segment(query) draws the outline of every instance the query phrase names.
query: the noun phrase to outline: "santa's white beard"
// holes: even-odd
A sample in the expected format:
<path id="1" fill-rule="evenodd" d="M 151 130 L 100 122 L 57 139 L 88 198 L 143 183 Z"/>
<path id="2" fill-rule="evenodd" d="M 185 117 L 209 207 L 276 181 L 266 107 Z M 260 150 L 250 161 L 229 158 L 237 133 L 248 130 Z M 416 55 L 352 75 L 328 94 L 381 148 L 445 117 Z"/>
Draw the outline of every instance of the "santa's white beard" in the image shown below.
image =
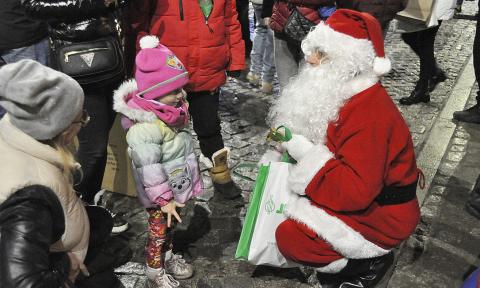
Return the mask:
<path id="1" fill-rule="evenodd" d="M 324 143 L 327 128 L 329 123 L 337 119 L 339 110 L 350 97 L 354 95 L 345 86 L 353 76 L 348 73 L 342 73 L 341 69 L 334 68 L 331 62 L 320 65 L 316 67 L 306 64 L 296 77 L 292 79 L 288 85 L 283 90 L 279 98 L 271 109 L 267 120 L 272 127 L 276 127 L 283 125 L 290 129 L 293 133 L 303 135 L 316 144 Z"/>

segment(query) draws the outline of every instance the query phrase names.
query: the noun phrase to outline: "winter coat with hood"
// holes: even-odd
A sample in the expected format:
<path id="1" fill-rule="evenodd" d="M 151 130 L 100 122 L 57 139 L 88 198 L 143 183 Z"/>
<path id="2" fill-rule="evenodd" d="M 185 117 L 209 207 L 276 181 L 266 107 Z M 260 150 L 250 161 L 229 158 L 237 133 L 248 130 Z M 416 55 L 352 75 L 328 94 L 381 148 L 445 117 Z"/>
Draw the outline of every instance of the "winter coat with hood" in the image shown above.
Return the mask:
<path id="1" fill-rule="evenodd" d="M 50 246 L 50 252 L 73 252 L 80 260 L 84 260 L 88 248 L 90 225 L 83 203 L 77 196 L 72 185 L 63 174 L 63 166 L 62 155 L 55 149 L 34 139 L 10 123 L 8 113 L 0 122 L 0 174 L 2 178 L 0 185 L 0 204 L 4 202 L 18 190 L 24 187 L 37 184 L 50 188 L 59 199 L 65 219 L 65 230 L 60 240 Z"/>
<path id="2" fill-rule="evenodd" d="M 137 85 L 134 78 L 123 83 L 114 93 L 114 110 L 124 115 L 122 119 L 122 125 L 127 131 L 126 138 L 128 145 L 128 153 L 132 161 L 133 174 L 135 179 L 138 196 L 140 201 L 146 208 L 164 206 L 173 199 L 180 203 L 184 203 L 191 198 L 198 195 L 202 192 L 202 182 L 196 157 L 194 153 L 193 139 L 189 131 L 169 127 L 152 112 L 130 106 L 128 102 L 134 94 L 138 92 Z"/>
<path id="3" fill-rule="evenodd" d="M 119 35 L 121 31 L 122 23 L 118 9 L 107 7 L 104 0 L 22 0 L 21 2 L 29 14 L 36 18 L 43 19 L 49 22 L 51 27 L 50 34 L 52 38 L 71 42 L 75 42 L 91 40 L 108 35 Z M 128 0 L 117 0 L 118 6 L 121 7 L 125 5 Z"/>
<path id="4" fill-rule="evenodd" d="M 132 30 L 130 39 L 139 39 L 146 35 L 155 35 L 160 39 L 160 43 L 168 47 L 177 56 L 187 69 L 190 80 L 185 89 L 189 91 L 212 91 L 217 89 L 226 82 L 226 71 L 237 71 L 245 68 L 245 51 L 240 24 L 238 20 L 235 1 L 231 0 L 214 0 L 212 10 L 209 16 L 205 17 L 197 0 L 133 0 L 128 12 L 130 14 L 129 21 Z"/>

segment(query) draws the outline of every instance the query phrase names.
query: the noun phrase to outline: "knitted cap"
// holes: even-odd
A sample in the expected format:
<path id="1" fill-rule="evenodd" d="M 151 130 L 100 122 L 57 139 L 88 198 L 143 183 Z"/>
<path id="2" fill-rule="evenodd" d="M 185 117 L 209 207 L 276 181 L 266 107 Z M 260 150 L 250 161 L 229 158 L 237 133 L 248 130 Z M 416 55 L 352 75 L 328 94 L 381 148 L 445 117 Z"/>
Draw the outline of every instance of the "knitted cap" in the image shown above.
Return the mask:
<path id="1" fill-rule="evenodd" d="M 0 70 L 0 104 L 8 113 L 12 124 L 35 139 L 40 140 L 47 140 L 52 139 L 70 126 L 83 107 L 84 95 L 83 91 L 79 84 L 72 78 L 60 72 L 54 70 L 32 60 L 21 60 L 21 61 L 3 66 Z"/>
<path id="2" fill-rule="evenodd" d="M 188 73 L 179 59 L 166 47 L 159 43 L 159 39 L 155 36 L 148 35 L 140 39 L 140 45 L 141 49 L 136 56 L 136 66 L 135 79 L 137 83 L 138 90 L 138 94 L 147 100 L 151 100 L 167 94 L 182 87 L 188 83 Z"/>
<path id="3" fill-rule="evenodd" d="M 384 75 L 389 72 L 391 68 L 391 64 L 389 59 L 385 57 L 384 46 L 384 41 L 381 27 L 377 19 L 370 14 L 347 9 L 338 9 L 326 20 L 325 24 L 320 24 L 306 36 L 306 40 L 312 42 L 317 42 L 318 45 L 329 46 L 333 50 L 340 47 L 333 47 L 336 45 L 349 45 L 349 49 L 363 49 L 365 40 L 373 47 L 373 57 L 372 69 L 375 74 L 379 76 Z M 305 46 L 311 46 L 316 43 L 309 43 L 305 45 L 302 42 L 302 48 Z M 363 52 L 367 54 L 371 52 L 367 50 Z M 344 39 L 345 36 L 351 40 Z M 340 33 L 343 37 L 339 37 Z"/>

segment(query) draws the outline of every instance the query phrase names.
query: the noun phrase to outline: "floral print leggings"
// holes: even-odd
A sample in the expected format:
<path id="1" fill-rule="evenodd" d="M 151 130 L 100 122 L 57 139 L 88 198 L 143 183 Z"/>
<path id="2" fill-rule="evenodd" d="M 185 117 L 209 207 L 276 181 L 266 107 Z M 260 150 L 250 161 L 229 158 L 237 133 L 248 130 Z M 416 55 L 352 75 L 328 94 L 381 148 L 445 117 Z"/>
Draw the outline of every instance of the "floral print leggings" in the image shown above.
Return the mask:
<path id="1" fill-rule="evenodd" d="M 148 225 L 149 231 L 146 249 L 146 260 L 148 267 L 156 269 L 163 268 L 164 264 L 165 257 L 166 251 L 173 249 L 172 241 L 172 237 L 171 228 L 167 228 L 167 222 L 166 218 L 162 212 L 159 208 L 148 208 L 147 213 L 149 214 Z"/>

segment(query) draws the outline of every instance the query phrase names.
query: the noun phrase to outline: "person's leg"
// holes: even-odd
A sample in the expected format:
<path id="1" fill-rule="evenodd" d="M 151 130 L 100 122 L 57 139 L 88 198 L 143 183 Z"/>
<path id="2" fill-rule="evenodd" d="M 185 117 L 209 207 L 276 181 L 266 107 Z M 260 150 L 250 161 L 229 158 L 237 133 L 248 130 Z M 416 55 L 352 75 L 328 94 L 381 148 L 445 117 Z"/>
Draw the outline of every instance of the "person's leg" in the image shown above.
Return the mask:
<path id="1" fill-rule="evenodd" d="M 291 78 L 297 75 L 299 68 L 299 53 L 299 48 L 295 49 L 294 45 L 291 44 L 285 40 L 275 36 L 274 39 L 274 50 L 275 64 L 280 87 L 281 90 L 287 85 Z"/>
<path id="2" fill-rule="evenodd" d="M 200 150 L 204 156 L 210 159 L 215 152 L 225 147 L 224 145 L 221 133 L 220 119 L 218 115 L 219 103 L 219 92 L 201 91 L 199 92 L 188 92 L 187 99 L 189 103 L 189 111 L 192 118 L 193 128 L 197 135 L 200 145 Z"/>
<path id="3" fill-rule="evenodd" d="M 241 196 L 241 192 L 231 179 L 230 171 L 228 167 L 229 150 L 224 147 L 221 131 L 220 120 L 218 115 L 219 101 L 219 91 L 202 91 L 200 92 L 189 92 L 187 98 L 190 104 L 189 109 L 193 122 L 193 128 L 197 135 L 200 145 L 200 149 L 204 157 L 201 157 L 202 160 L 209 169 L 209 173 L 215 188 L 225 199 L 233 199 Z"/>
<path id="4" fill-rule="evenodd" d="M 170 250 L 171 247 L 165 247 L 167 236 L 167 229 L 168 231 L 167 222 L 162 211 L 158 208 L 152 208 L 146 210 L 149 215 L 148 222 L 148 234 L 146 250 L 147 277 L 152 281 L 158 273 L 158 270 L 164 268 L 165 256 L 167 250 Z"/>
<path id="5" fill-rule="evenodd" d="M 48 55 L 49 51 L 48 42 L 48 37 L 38 42 L 29 46 L 22 47 L 4 51 L 0 55 L 0 56 L 7 64 L 19 61 L 25 59 L 29 59 L 37 61 L 44 65 L 48 65 Z"/>
<path id="6" fill-rule="evenodd" d="M 304 225 L 289 219 L 287 219 L 278 226 L 275 234 L 278 247 L 281 253 L 288 259 L 301 264 L 313 267 L 323 267 L 344 257 L 337 252 L 333 250 L 331 246 L 322 239 L 318 237 L 316 233 L 312 231 Z"/>
<path id="7" fill-rule="evenodd" d="M 412 49 L 418 55 L 420 62 L 420 71 L 419 79 L 416 84 L 415 88 L 409 97 L 402 98 L 400 101 L 401 104 L 408 105 L 424 102 L 430 102 L 429 89 L 429 82 L 432 76 L 436 66 L 436 63 L 434 55 L 434 45 L 435 37 L 440 25 L 420 31 L 402 34 L 402 38 Z"/>
<path id="8" fill-rule="evenodd" d="M 44 65 L 49 65 L 49 53 L 50 49 L 49 48 L 48 38 L 46 38 L 32 45 L 4 51 L 0 54 L 1 62 L 4 62 L 6 64 L 16 62 L 23 59 L 28 59 L 35 60 Z M 2 118 L 6 111 L 0 106 L 0 118 Z"/>
<path id="9" fill-rule="evenodd" d="M 275 73 L 274 55 L 273 50 L 273 31 L 267 28 L 267 33 L 266 33 L 264 49 L 263 58 L 262 82 L 262 90 L 264 93 L 271 94 L 273 91 L 273 81 Z"/>
<path id="10" fill-rule="evenodd" d="M 242 35 L 242 39 L 244 40 L 245 44 L 245 55 L 250 55 L 250 53 L 252 49 L 252 41 L 250 40 L 249 21 L 248 15 L 249 11 L 249 1 L 247 0 L 239 0 L 237 1 L 236 2 L 236 6 L 238 15 L 238 19 L 240 23 Z"/>
<path id="11" fill-rule="evenodd" d="M 111 237 L 110 233 L 113 225 L 113 221 L 109 213 L 104 209 L 94 206 L 85 206 L 90 224 L 90 235 L 88 251 L 84 262 L 90 274 L 90 277 L 80 277 L 76 282 L 76 287 L 83 288 L 108 288 L 119 287 L 121 283 L 114 273 L 114 268 L 124 264 L 130 260 L 132 255 L 132 251 L 128 246 L 128 241 L 115 237 Z"/>
<path id="12" fill-rule="evenodd" d="M 91 120 L 88 125 L 81 130 L 78 135 L 79 145 L 77 153 L 77 158 L 82 167 L 83 175 L 82 182 L 75 186 L 77 190 L 81 195 L 83 200 L 88 203 L 93 204 L 94 196 L 101 188 L 107 157 L 107 149 L 109 133 L 115 118 L 115 113 L 112 106 L 113 90 L 113 86 L 94 89 L 84 89 L 85 95 L 84 109 L 89 113 Z"/>
<path id="13" fill-rule="evenodd" d="M 276 238 L 278 247 L 280 251 L 286 258 L 307 266 L 315 267 L 320 283 L 326 287 L 371 287 L 380 282 L 387 272 L 393 265 L 393 253 L 391 252 L 379 257 L 362 259 L 347 259 L 333 249 L 331 245 L 322 239 L 313 231 L 306 226 L 291 219 L 288 219 L 279 225 L 276 231 Z"/>
<path id="14" fill-rule="evenodd" d="M 259 82 L 262 71 L 263 62 L 263 56 L 265 48 L 265 41 L 267 29 L 262 20 L 261 15 L 262 5 L 253 4 L 256 22 L 255 27 L 255 31 L 252 51 L 250 55 L 251 64 L 250 69 L 250 73 L 246 76 L 249 82 L 256 85 Z"/>
<path id="15" fill-rule="evenodd" d="M 475 123 L 480 124 L 480 91 L 478 89 L 476 99 L 476 104 L 469 108 L 462 111 L 457 111 L 453 113 L 453 118 L 459 121 L 471 123 Z M 473 46 L 473 63 L 475 74 L 476 81 L 478 82 L 480 78 L 480 22 L 478 18 L 478 14 L 477 13 L 476 31 Z M 480 11 L 480 0 L 478 3 L 478 11 Z"/>

